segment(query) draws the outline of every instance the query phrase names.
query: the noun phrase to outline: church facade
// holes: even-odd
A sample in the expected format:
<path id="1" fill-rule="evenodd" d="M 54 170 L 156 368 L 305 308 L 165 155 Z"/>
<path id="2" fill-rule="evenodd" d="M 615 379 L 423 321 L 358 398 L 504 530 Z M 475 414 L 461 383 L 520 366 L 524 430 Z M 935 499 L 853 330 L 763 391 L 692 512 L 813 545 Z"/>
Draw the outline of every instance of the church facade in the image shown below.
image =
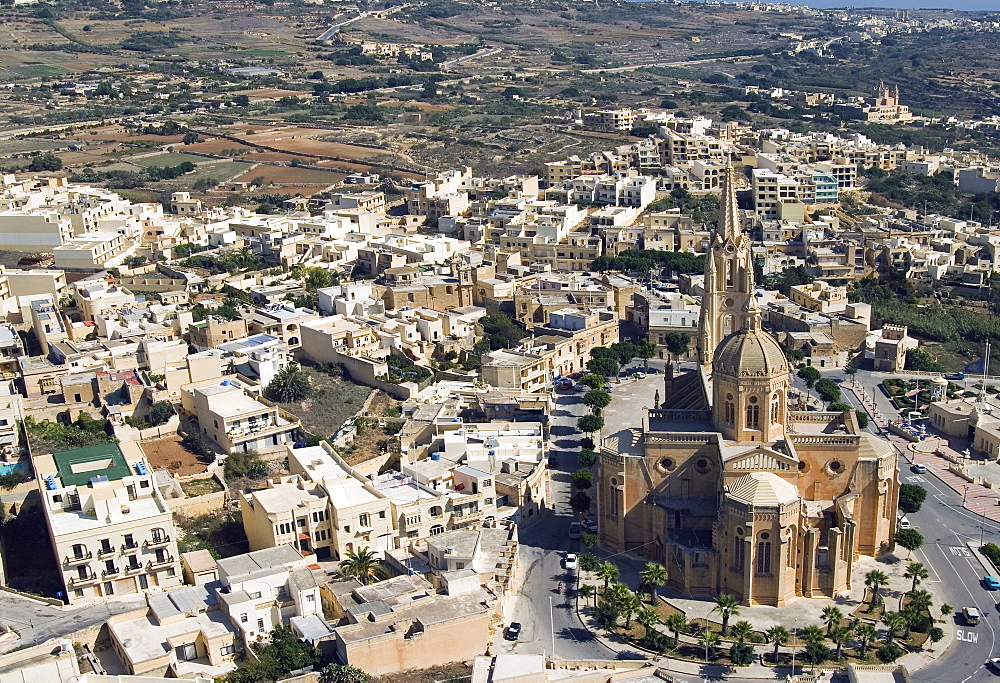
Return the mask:
<path id="1" fill-rule="evenodd" d="M 898 484 L 897 454 L 891 443 L 860 429 L 854 412 L 795 412 L 789 407 L 790 365 L 775 338 L 763 328 L 755 293 L 749 240 L 742 230 L 735 195 L 733 169 L 727 169 L 720 225 L 707 254 L 705 289 L 697 340 L 699 363 L 696 369 L 666 374 L 663 403 L 645 411 L 642 424 L 606 436 L 601 443 L 597 486 L 600 543 L 617 551 L 633 550 L 668 567 L 669 586 L 691 596 L 712 596 L 728 591 L 746 604 L 783 605 L 799 597 L 833 596 L 850 589 L 853 563 L 859 555 L 873 556 L 888 545 L 895 531 Z"/>

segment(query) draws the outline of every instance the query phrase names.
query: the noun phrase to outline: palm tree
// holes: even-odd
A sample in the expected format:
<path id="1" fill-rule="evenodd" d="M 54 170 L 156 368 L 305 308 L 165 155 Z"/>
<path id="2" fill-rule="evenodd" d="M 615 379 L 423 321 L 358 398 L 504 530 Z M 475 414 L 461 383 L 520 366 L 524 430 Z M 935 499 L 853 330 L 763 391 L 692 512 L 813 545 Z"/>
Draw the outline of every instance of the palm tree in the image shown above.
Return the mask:
<path id="1" fill-rule="evenodd" d="M 912 579 L 911 592 L 915 592 L 918 584 L 929 577 L 929 570 L 921 563 L 913 561 L 908 563 L 904 576 L 905 578 Z"/>
<path id="2" fill-rule="evenodd" d="M 374 554 L 368 547 L 362 547 L 355 551 L 346 551 L 346 557 L 340 562 L 340 570 L 342 574 L 358 579 L 363 584 L 368 584 L 374 581 L 385 577 L 386 571 Z"/>
<path id="3" fill-rule="evenodd" d="M 667 582 L 668 576 L 667 570 L 663 565 L 653 562 L 649 562 L 646 566 L 639 574 L 643 586 L 648 589 L 651 601 L 654 605 L 656 602 L 658 586 L 663 585 Z"/>
<path id="4" fill-rule="evenodd" d="M 949 615 L 953 612 L 953 607 L 949 604 L 943 603 L 940 608 L 941 615 L 943 620 Z"/>
<path id="5" fill-rule="evenodd" d="M 871 587 L 872 591 L 871 609 L 881 603 L 881 596 L 879 592 L 880 587 L 888 583 L 888 576 L 880 570 L 871 570 L 865 574 L 865 585 Z"/>
<path id="6" fill-rule="evenodd" d="M 741 644 L 745 642 L 753 632 L 753 628 L 750 622 L 743 620 L 735 622 L 730 630 L 731 637 L 736 641 Z"/>
<path id="7" fill-rule="evenodd" d="M 801 635 L 803 642 L 807 645 L 818 645 L 823 643 L 826 638 L 826 635 L 820 626 L 810 625 L 804 628 Z"/>
<path id="8" fill-rule="evenodd" d="M 591 584 L 581 584 L 578 589 L 578 593 L 579 597 L 585 600 L 589 598 L 593 598 L 596 592 L 595 587 Z"/>
<path id="9" fill-rule="evenodd" d="M 853 632 L 852 628 L 837 625 L 828 634 L 830 639 L 836 646 L 836 659 L 840 660 L 842 652 L 842 647 L 845 641 L 849 639 Z"/>
<path id="10" fill-rule="evenodd" d="M 861 648 L 861 658 L 865 658 L 869 644 L 877 639 L 878 635 L 877 629 L 873 624 L 866 622 L 860 622 L 854 629 L 854 634 Z"/>
<path id="11" fill-rule="evenodd" d="M 785 627 L 778 625 L 774 625 L 767 629 L 764 634 L 768 641 L 774 645 L 773 656 L 774 662 L 777 662 L 778 651 L 780 647 L 786 644 L 790 638 L 790 634 Z"/>
<path id="12" fill-rule="evenodd" d="M 620 603 L 620 611 L 626 617 L 625 627 L 627 631 L 631 626 L 631 619 L 643 606 L 637 594 L 632 592 L 625 584 L 617 583 L 615 587 L 621 587 L 618 592 Z"/>
<path id="13" fill-rule="evenodd" d="M 608 589 L 609 582 L 612 581 L 617 580 L 620 575 L 620 571 L 618 567 L 609 561 L 606 561 L 599 565 L 595 572 L 595 576 L 604 581 L 604 587 L 603 591 L 606 593 Z"/>
<path id="14" fill-rule="evenodd" d="M 715 598 L 716 606 L 711 610 L 714 612 L 719 612 L 722 618 L 722 636 L 726 635 L 728 631 L 728 623 L 731 616 L 739 616 L 740 601 L 733 595 L 728 593 L 722 593 Z"/>
<path id="15" fill-rule="evenodd" d="M 886 642 L 893 642 L 897 631 L 902 630 L 906 625 L 906 618 L 898 612 L 889 612 L 883 615 L 882 620 L 887 627 Z"/>
<path id="16" fill-rule="evenodd" d="M 918 609 L 912 602 L 903 607 L 899 614 L 904 618 L 905 628 L 903 638 L 907 641 L 910 637 L 912 628 L 922 617 L 922 611 Z"/>
<path id="17" fill-rule="evenodd" d="M 824 608 L 822 612 L 822 621 L 826 624 L 827 634 L 828 637 L 835 626 L 839 625 L 843 618 L 843 612 L 838 608 L 832 605 Z"/>
<path id="18" fill-rule="evenodd" d="M 660 620 L 656 612 L 652 609 L 648 607 L 640 607 L 640 608 L 635 615 L 636 622 L 643 626 L 645 631 L 644 636 L 648 636 L 655 625 L 660 623 Z"/>
<path id="19" fill-rule="evenodd" d="M 686 615 L 680 612 L 674 612 L 668 616 L 665 622 L 666 627 L 672 631 L 674 637 L 675 643 L 679 642 L 679 632 L 687 629 L 688 624 Z"/>
<path id="20" fill-rule="evenodd" d="M 933 599 L 930 593 L 925 590 L 920 590 L 910 594 L 910 600 L 907 607 L 913 607 L 919 613 L 926 612 L 929 617 L 930 615 L 930 610 L 933 603 Z"/>
<path id="21" fill-rule="evenodd" d="M 714 647 L 721 639 L 719 634 L 708 629 L 703 629 L 698 635 L 699 643 L 705 647 L 705 662 L 707 663 L 709 659 L 709 649 Z"/>

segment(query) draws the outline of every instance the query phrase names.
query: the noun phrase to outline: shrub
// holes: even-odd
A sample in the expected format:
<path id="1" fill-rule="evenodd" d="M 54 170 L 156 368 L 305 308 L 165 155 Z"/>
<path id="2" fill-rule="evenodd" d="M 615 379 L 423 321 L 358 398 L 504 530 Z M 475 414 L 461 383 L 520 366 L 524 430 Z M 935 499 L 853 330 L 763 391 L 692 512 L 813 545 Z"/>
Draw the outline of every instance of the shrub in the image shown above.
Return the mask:
<path id="1" fill-rule="evenodd" d="M 171 403 L 167 401 L 157 401 L 151 406 L 147 420 L 152 426 L 156 426 L 164 424 L 174 415 L 174 409 Z"/>
<path id="2" fill-rule="evenodd" d="M 578 458 L 579 464 L 583 467 L 592 467 L 596 462 L 596 455 L 593 449 L 581 449 Z"/>
<path id="3" fill-rule="evenodd" d="M 599 565 L 599 561 L 597 557 L 590 553 L 583 553 L 578 558 L 578 562 L 579 566 L 582 571 L 595 571 Z"/>
<path id="4" fill-rule="evenodd" d="M 19 470 L 14 470 L 8 473 L 0 475 L 0 488 L 7 490 L 11 490 L 26 480 L 25 475 Z"/>
<path id="5" fill-rule="evenodd" d="M 192 431 L 183 437 L 181 443 L 183 446 L 200 458 L 206 459 L 210 458 L 214 459 L 215 453 L 214 445 L 201 433 L 197 431 Z"/>
<path id="6" fill-rule="evenodd" d="M 830 651 L 828 647 L 820 643 L 812 643 L 806 647 L 803 659 L 811 664 L 816 665 L 821 664 L 830 658 Z"/>
<path id="7" fill-rule="evenodd" d="M 748 666 L 754 662 L 755 658 L 755 652 L 752 645 L 745 643 L 735 643 L 730 650 L 730 656 L 732 663 L 736 666 Z"/>
<path id="8" fill-rule="evenodd" d="M 261 462 L 259 453 L 253 449 L 245 452 L 238 452 L 230 454 L 225 461 L 225 475 L 227 479 L 235 479 L 246 476 L 253 478 L 261 478 L 266 475 L 266 463 Z M 262 472 L 259 465 L 263 465 L 264 468 Z"/>
<path id="9" fill-rule="evenodd" d="M 986 543 L 980 548 L 983 553 L 996 567 L 1000 567 L 1000 547 L 993 543 Z"/>
<path id="10" fill-rule="evenodd" d="M 587 449 L 592 450 L 595 448 L 595 444 L 594 440 L 590 437 L 582 437 L 579 442 L 581 449 Z"/>
<path id="11" fill-rule="evenodd" d="M 879 647 L 876 653 L 879 660 L 885 663 L 891 663 L 903 655 L 903 650 L 896 642 L 888 642 Z"/>

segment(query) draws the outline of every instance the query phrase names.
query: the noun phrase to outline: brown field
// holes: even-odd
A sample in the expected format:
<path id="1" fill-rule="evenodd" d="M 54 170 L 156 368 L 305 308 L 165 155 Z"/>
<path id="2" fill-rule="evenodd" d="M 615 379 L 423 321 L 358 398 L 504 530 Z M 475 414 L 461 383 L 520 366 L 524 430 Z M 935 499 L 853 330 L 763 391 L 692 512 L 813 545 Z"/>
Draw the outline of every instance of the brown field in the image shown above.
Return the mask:
<path id="1" fill-rule="evenodd" d="M 227 150 L 244 150 L 251 151 L 257 148 L 221 138 L 214 138 L 196 143 L 185 145 L 183 149 L 189 151 L 208 154 L 221 154 Z"/>
<path id="2" fill-rule="evenodd" d="M 205 471 L 206 465 L 198 460 L 196 456 L 180 444 L 181 437 L 174 436 L 161 439 L 143 442 L 141 446 L 151 465 L 155 468 L 166 469 L 172 473 L 183 475 L 195 474 Z"/>
<path id="3" fill-rule="evenodd" d="M 239 158 L 244 158 L 249 160 L 256 161 L 290 162 L 294 159 L 303 160 L 300 156 L 293 154 L 277 152 L 262 151 L 242 156 Z"/>
<path id="4" fill-rule="evenodd" d="M 320 185 L 325 186 L 339 182 L 346 176 L 342 174 L 317 168 L 311 168 L 267 165 L 255 168 L 234 179 L 238 182 L 244 182 L 263 175 L 266 183 L 278 185 Z"/>

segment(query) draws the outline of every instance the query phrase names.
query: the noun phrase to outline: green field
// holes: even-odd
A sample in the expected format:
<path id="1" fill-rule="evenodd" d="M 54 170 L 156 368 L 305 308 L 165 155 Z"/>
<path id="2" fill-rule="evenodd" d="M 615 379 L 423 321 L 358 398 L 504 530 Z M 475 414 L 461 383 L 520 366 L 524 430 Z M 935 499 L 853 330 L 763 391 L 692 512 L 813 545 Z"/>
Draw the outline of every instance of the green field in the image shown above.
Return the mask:
<path id="1" fill-rule="evenodd" d="M 0 141 L 0 155 L 15 154 L 38 151 L 46 151 L 67 148 L 70 142 L 39 138 L 24 138 L 22 139 L 16 139 Z"/>
<path id="2" fill-rule="evenodd" d="M 197 163 L 207 161 L 205 157 L 181 153 L 165 153 L 147 157 L 127 159 L 130 162 L 142 167 L 146 168 L 154 166 L 163 167 L 167 167 L 176 166 L 185 162 Z"/>
<path id="3" fill-rule="evenodd" d="M 183 189 L 190 189 L 195 182 L 203 178 L 218 182 L 223 182 L 239 174 L 246 172 L 252 164 L 247 162 L 229 161 L 201 165 L 193 172 L 176 179 L 153 184 L 149 186 L 172 190 Z"/>
<path id="4" fill-rule="evenodd" d="M 68 73 L 72 70 L 58 65 L 40 64 L 33 64 L 13 65 L 6 68 L 21 76 L 28 78 L 35 78 L 58 75 Z"/>

